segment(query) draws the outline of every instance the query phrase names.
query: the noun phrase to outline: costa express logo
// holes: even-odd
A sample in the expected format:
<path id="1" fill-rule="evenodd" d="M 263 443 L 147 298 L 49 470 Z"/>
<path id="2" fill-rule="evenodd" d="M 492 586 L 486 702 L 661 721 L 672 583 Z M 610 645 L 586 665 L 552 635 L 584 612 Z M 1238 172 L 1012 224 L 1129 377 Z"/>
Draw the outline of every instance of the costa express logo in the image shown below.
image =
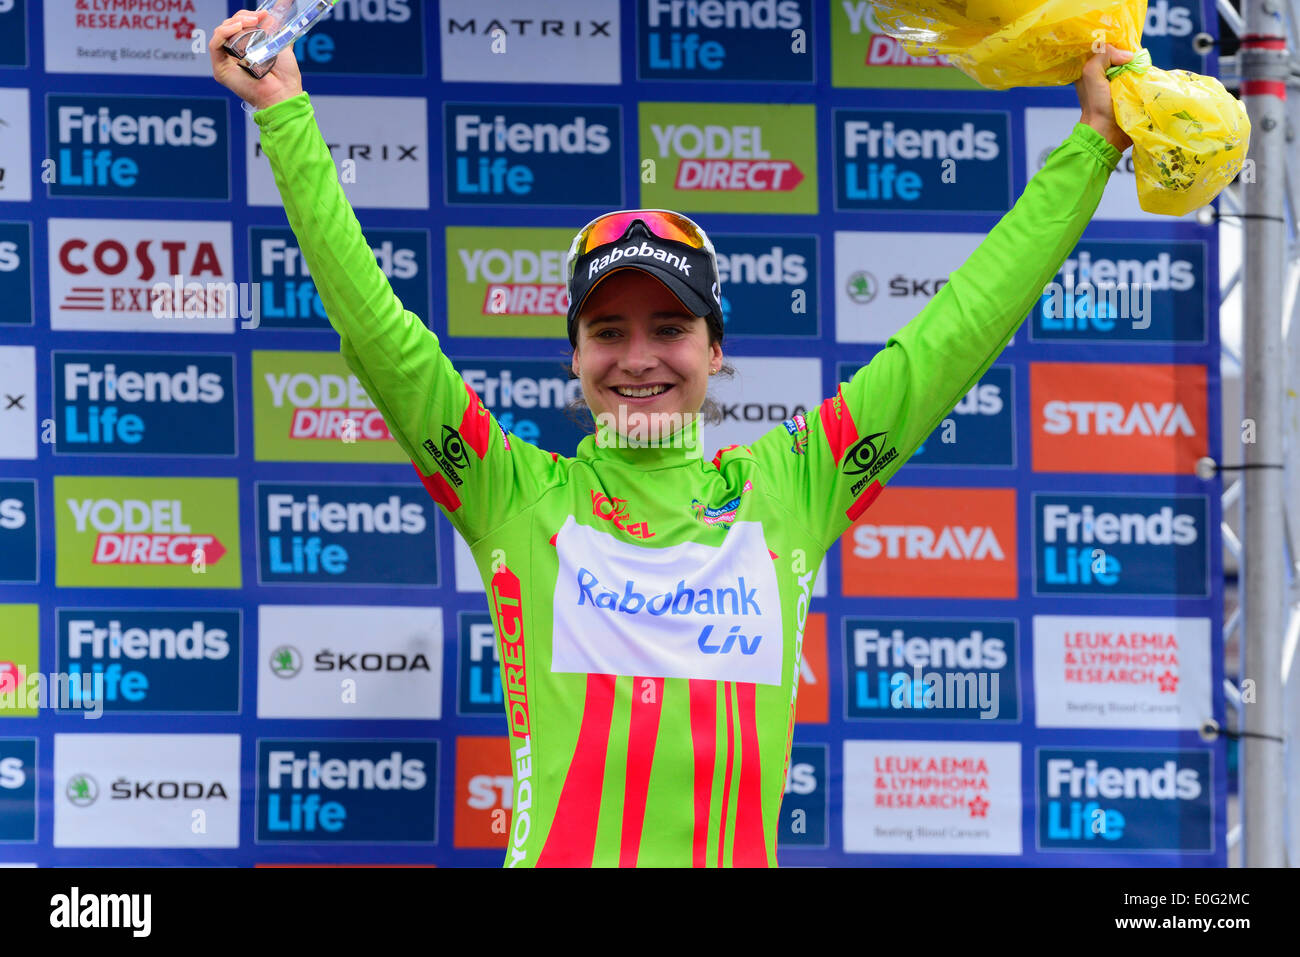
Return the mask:
<path id="1" fill-rule="evenodd" d="M 947 597 L 1017 598 L 1015 489 L 888 488 L 840 540 L 845 596 Z"/>
<path id="2" fill-rule="evenodd" d="M 260 325 L 269 328 L 314 329 L 332 331 L 323 305 L 296 238 L 288 227 L 254 227 L 249 230 L 252 281 L 260 284 Z M 365 234 L 378 263 L 404 308 L 427 321 L 430 311 L 429 235 L 426 230 L 368 229 Z M 307 37 L 317 36 L 315 28 Z"/>
<path id="3" fill-rule="evenodd" d="M 438 741 L 423 740 L 260 739 L 257 744 L 258 766 L 256 841 L 260 843 L 435 843 L 437 838 L 437 797 Z"/>
<path id="4" fill-rule="evenodd" d="M 508 738 L 501 736 L 458 736 L 456 740 L 456 802 L 454 816 L 454 846 L 458 848 L 506 848 L 510 831 L 513 791 L 512 763 Z"/>
<path id="5" fill-rule="evenodd" d="M 1209 596 L 1209 565 L 1208 504 L 1205 496 L 1147 496 L 1034 494 L 1035 537 L 1034 593 L 1040 594 L 1187 596 Z"/>
<path id="6" fill-rule="evenodd" d="M 37 779 L 36 756 L 37 740 L 33 738 L 0 738 L 0 842 L 34 842 L 36 838 L 36 791 Z"/>
<path id="7" fill-rule="evenodd" d="M 10 66 L 21 67 L 27 65 L 27 55 L 26 46 L 28 34 L 26 27 L 26 0 L 0 0 L 0 66 Z"/>
<path id="8" fill-rule="evenodd" d="M 816 129 L 812 105 L 732 103 L 640 103 L 640 140 L 651 161 L 652 181 L 642 175 L 642 201 L 645 206 L 727 212 L 817 213 Z"/>
<path id="9" fill-rule="evenodd" d="M 263 584 L 317 584 L 436 585 L 438 580 L 436 531 L 427 508 L 428 496 L 419 485 L 339 484 L 277 484 L 258 482 L 256 488 L 258 523 L 259 581 Z"/>
<path id="10" fill-rule="evenodd" d="M 462 377 L 496 419 L 502 429 L 524 441 L 567 455 L 572 455 L 583 434 L 565 412 L 567 407 L 581 397 L 581 382 L 567 377 L 565 366 L 557 362 L 530 360 L 497 361 L 470 358 L 457 361 Z"/>
<path id="11" fill-rule="evenodd" d="M 841 210 L 890 210 L 924 212 L 1003 212 L 1011 207 L 1011 187 L 1008 113 L 971 111 L 959 112 L 878 110 L 835 110 L 835 206 Z"/>
<path id="12" fill-rule="evenodd" d="M 1209 750 L 1095 750 L 1037 748 L 1037 833 L 1039 850 L 1102 851 L 1119 850 L 1205 852 L 1213 851 L 1212 758 Z"/>
<path id="13" fill-rule="evenodd" d="M 55 476 L 57 584 L 61 587 L 147 587 L 240 588 L 237 480 L 214 478 L 155 478 Z"/>
<path id="14" fill-rule="evenodd" d="M 496 637 L 491 618 L 486 612 L 461 612 L 458 616 L 458 687 L 457 714 L 500 715 L 504 709 Z M 508 768 L 508 757 L 505 762 Z"/>
<path id="15" fill-rule="evenodd" d="M 728 3 L 684 3 L 676 0 L 638 0 L 637 9 L 639 79 L 646 80 L 669 80 L 811 82 L 815 52 L 809 48 L 813 33 L 812 0 L 744 0 Z"/>
<path id="16" fill-rule="evenodd" d="M 818 275 L 818 255 L 817 236 L 768 235 L 720 235 L 712 237 L 716 247 L 725 328 L 728 336 L 794 337 L 818 335 L 820 327 L 818 283 L 811 278 Z M 789 303 L 789 311 L 773 309 L 773 302 Z"/>
<path id="17" fill-rule="evenodd" d="M 338 0 L 321 21 L 293 48 L 303 73 L 312 74 L 425 76 L 425 60 L 423 16 L 424 4 L 418 0 Z M 367 51 L 383 50 L 383 57 L 377 58 Z"/>
<path id="18" fill-rule="evenodd" d="M 1078 244 L 1031 313 L 1031 337 L 1035 340 L 1093 342 L 1159 342 L 1202 343 L 1206 336 L 1205 243 L 1198 241 L 1125 242 L 1085 241 Z"/>
<path id="19" fill-rule="evenodd" d="M 229 196 L 229 135 L 225 100 L 213 97 L 98 96 L 81 94 L 50 94 L 47 98 L 48 156 L 55 158 L 55 174 L 48 187 L 52 197 L 90 196 L 136 198 L 228 200 Z"/>
<path id="20" fill-rule="evenodd" d="M 991 366 L 975 386 L 971 388 L 909 458 L 911 464 L 924 466 L 1015 466 L 1015 456 L 1013 369 L 1007 366 Z M 863 364 L 840 363 L 837 372 L 840 381 L 849 382 Z"/>
<path id="21" fill-rule="evenodd" d="M 0 309 L 0 325 L 32 325 L 32 276 L 31 253 L 31 223 L 0 223 L 0 301 L 5 303 L 4 309 Z M 0 199 L 3 199 L 3 176 L 0 174 Z"/>
<path id="22" fill-rule="evenodd" d="M 832 81 L 834 86 L 847 87 L 980 89 L 978 85 L 948 64 L 947 57 L 917 56 L 907 53 L 902 44 L 880 30 L 870 0 L 839 0 L 831 5 L 832 29 Z"/>
<path id="23" fill-rule="evenodd" d="M 562 228 L 446 227 L 446 264 L 449 334 L 453 336 L 508 336 L 565 338 L 568 301 L 565 259 L 573 232 Z"/>
<path id="24" fill-rule="evenodd" d="M 1030 386 L 1034 423 L 1033 461 L 1035 471 L 1128 473 L 1133 474 L 1191 474 L 1198 459 L 1208 454 L 1206 368 L 1202 365 L 1166 365 L 1119 363 L 1037 363 L 1030 363 Z"/>
<path id="25" fill-rule="evenodd" d="M 828 843 L 827 827 L 829 791 L 828 768 L 828 746 L 823 744 L 794 744 L 791 748 L 783 799 L 781 803 L 781 823 L 777 838 L 778 845 L 784 847 L 826 847 Z"/>
<path id="26" fill-rule="evenodd" d="M 448 204 L 505 205 L 554 205 L 619 207 L 623 205 L 621 109 L 617 107 L 514 104 L 450 104 L 445 104 L 445 178 Z"/>
<path id="27" fill-rule="evenodd" d="M 56 453 L 191 455 L 236 455 L 234 403 L 234 361 L 232 356 L 197 354 L 53 352 Z"/>
<path id="28" fill-rule="evenodd" d="M 240 706 L 241 619 L 239 611 L 203 609 L 136 610 L 137 609 L 59 609 L 56 613 L 57 658 L 59 672 L 78 677 L 68 682 L 82 709 L 98 705 L 106 711 L 152 713 L 238 713 Z M 102 700 L 95 702 L 97 689 Z"/>
<path id="29" fill-rule="evenodd" d="M 847 618 L 844 623 L 846 668 L 846 716 L 850 719 L 959 720 L 996 720 L 1014 722 L 1019 720 L 1016 625 L 1015 621 L 973 621 Z"/>
<path id="30" fill-rule="evenodd" d="M 38 579 L 38 542 L 36 500 L 36 484 L 34 480 L 0 481 L 0 582 L 35 583 Z"/>
<path id="31" fill-rule="evenodd" d="M 325 462 L 405 462 L 409 460 L 391 436 L 379 410 L 337 352 L 269 351 L 252 352 L 255 458 L 259 460 Z"/>

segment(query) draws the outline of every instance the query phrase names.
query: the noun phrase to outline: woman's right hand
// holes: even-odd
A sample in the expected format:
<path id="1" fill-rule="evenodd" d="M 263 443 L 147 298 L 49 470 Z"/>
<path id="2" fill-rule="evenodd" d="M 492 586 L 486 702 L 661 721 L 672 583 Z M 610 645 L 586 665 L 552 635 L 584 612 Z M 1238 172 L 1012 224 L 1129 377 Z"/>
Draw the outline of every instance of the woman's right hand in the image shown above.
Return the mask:
<path id="1" fill-rule="evenodd" d="M 229 39 L 258 25 L 269 12 L 243 10 L 224 21 L 213 31 L 209 46 L 214 78 L 256 109 L 260 110 L 303 92 L 300 71 L 291 45 L 279 53 L 271 70 L 261 79 L 253 78 L 239 66 L 237 60 L 224 51 L 223 46 Z"/>

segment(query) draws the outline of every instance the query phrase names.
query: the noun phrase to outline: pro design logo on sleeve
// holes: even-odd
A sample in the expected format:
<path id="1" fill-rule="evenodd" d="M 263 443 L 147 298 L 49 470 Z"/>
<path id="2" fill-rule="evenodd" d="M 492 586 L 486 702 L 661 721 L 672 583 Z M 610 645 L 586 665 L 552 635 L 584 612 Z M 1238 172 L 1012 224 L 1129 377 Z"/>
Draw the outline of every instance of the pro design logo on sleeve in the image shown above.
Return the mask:
<path id="1" fill-rule="evenodd" d="M 642 204 L 647 207 L 720 212 L 817 213 L 816 126 L 814 108 L 809 105 L 742 103 L 674 103 L 644 102 L 640 104 L 639 133 L 643 151 L 653 164 L 642 172 Z M 653 180 L 647 180 L 647 169 L 653 173 Z"/>
<path id="2" fill-rule="evenodd" d="M 1033 443 L 1033 470 L 1043 472 L 1091 472 L 1192 475 L 1197 460 L 1208 454 L 1206 366 L 1121 363 L 1055 363 L 1035 362 L 1030 364 L 1030 390 L 1034 424 Z"/>
<path id="3" fill-rule="evenodd" d="M 919 212 L 1005 212 L 1011 205 L 1009 118 L 1006 112 L 958 111 L 834 110 L 835 150 L 835 207 L 840 210 L 889 210 Z"/>
<path id="4" fill-rule="evenodd" d="M 237 480 L 216 478 L 162 478 L 54 476 L 58 587 L 133 587 L 236 588 L 241 587 Z"/>
<path id="5" fill-rule="evenodd" d="M 103 96 L 84 94 L 50 94 L 47 98 L 47 155 L 55 159 L 55 174 L 48 187 L 52 197 L 92 196 L 137 199 L 142 198 L 228 200 L 230 195 L 229 146 L 227 103 L 216 97 Z"/>
<path id="6" fill-rule="evenodd" d="M 0 223 L 0 302 L 4 302 L 4 308 L 0 310 L 0 326 L 32 325 L 32 291 L 31 224 L 27 222 Z M 0 200 L 8 198 L 6 189 L 0 188 Z M 4 174 L 0 172 L 0 186 L 4 185 Z M 4 111 L 0 100 L 0 115 Z M 4 169 L 1 157 L 0 170 Z"/>
<path id="7" fill-rule="evenodd" d="M 1209 750 L 1159 750 L 1155 749 L 1099 750 L 1038 748 L 1036 752 L 1037 782 L 1037 842 L 1040 850 L 1103 851 L 1108 850 L 1210 852 L 1214 849 L 1212 754 Z"/>
<path id="8" fill-rule="evenodd" d="M 37 776 L 36 760 L 37 738 L 0 738 L 0 843 L 36 842 L 37 837 L 36 814 L 36 798 Z"/>
<path id="9" fill-rule="evenodd" d="M 565 317 L 569 306 L 565 257 L 574 232 L 566 228 L 450 227 L 446 228 L 446 272 L 449 334 L 455 336 L 494 337 L 498 336 L 567 338 Z"/>
<path id="10" fill-rule="evenodd" d="M 734 0 L 728 3 L 685 3 L 680 0 L 637 0 L 638 79 L 647 80 L 810 82 L 814 73 L 812 0 Z"/>
<path id="11" fill-rule="evenodd" d="M 586 206 L 623 207 L 621 108 L 616 106 L 569 106 L 522 104 L 444 104 L 445 180 L 448 204 Z"/>
<path id="12" fill-rule="evenodd" d="M 0 582 L 15 583 L 35 583 L 38 579 L 38 518 L 36 506 L 36 480 L 0 480 Z"/>
<path id="13" fill-rule="evenodd" d="M 833 85 L 837 87 L 865 87 L 922 89 L 935 88 L 973 90 L 981 88 L 955 68 L 948 66 L 946 57 L 910 55 L 899 42 L 882 31 L 877 23 L 870 0 L 838 0 L 830 5 L 832 21 L 832 67 Z"/>

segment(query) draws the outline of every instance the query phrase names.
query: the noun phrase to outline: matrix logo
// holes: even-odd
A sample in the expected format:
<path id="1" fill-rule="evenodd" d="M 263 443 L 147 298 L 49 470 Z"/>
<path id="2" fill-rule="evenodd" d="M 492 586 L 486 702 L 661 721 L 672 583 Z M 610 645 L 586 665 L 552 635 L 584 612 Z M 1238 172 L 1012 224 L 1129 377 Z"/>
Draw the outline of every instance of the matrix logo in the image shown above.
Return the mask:
<path id="1" fill-rule="evenodd" d="M 197 53 L 194 49 L 194 30 L 221 21 L 227 10 L 221 0 L 83 0 L 77 3 L 44 4 L 45 71 L 67 73 L 201 75 L 210 65 L 202 45 Z"/>
<path id="2" fill-rule="evenodd" d="M 241 584 L 239 560 L 239 528 L 236 479 L 209 478 L 159 478 L 55 476 L 57 584 L 61 587 L 129 587 L 238 588 Z"/>
<path id="3" fill-rule="evenodd" d="M 812 82 L 815 52 L 812 47 L 813 27 L 812 0 L 743 0 L 727 3 L 695 3 L 682 0 L 637 0 L 638 76 L 641 80 Z"/>
<path id="4" fill-rule="evenodd" d="M 1018 722 L 1019 707 L 1016 621 L 997 620 L 963 621 L 946 620 L 846 618 L 844 622 L 846 677 L 846 718 L 872 720 L 976 720 Z"/>
<path id="5" fill-rule="evenodd" d="M 828 807 L 829 803 L 828 746 L 824 744 L 796 744 L 791 747 L 784 794 L 781 804 L 781 823 L 777 838 L 778 847 L 828 847 Z"/>
<path id="6" fill-rule="evenodd" d="M 1039 850 L 1212 852 L 1214 848 L 1212 753 L 1208 750 L 1164 750 L 1150 749 L 1098 750 L 1038 748 L 1036 752 L 1037 782 L 1037 841 Z"/>
<path id="7" fill-rule="evenodd" d="M 256 482 L 259 584 L 379 585 L 438 585 L 436 529 L 427 493 L 420 485 L 340 484 L 277 484 Z"/>
<path id="8" fill-rule="evenodd" d="M 574 230 L 559 228 L 446 227 L 446 264 L 449 335 L 457 336 L 494 337 L 498 336 L 567 338 L 565 318 L 569 304 L 566 283 L 565 258 Z"/>
<path id="9" fill-rule="evenodd" d="M 393 439 L 378 409 L 337 352 L 269 351 L 252 352 L 255 456 L 256 460 L 324 462 L 407 462 L 408 458 Z"/>
<path id="10" fill-rule="evenodd" d="M 36 797 L 37 775 L 36 758 L 37 738 L 0 738 L 0 842 L 33 842 L 37 840 L 36 819 Z M 0 15 L 0 25 L 5 19 Z"/>
<path id="11" fill-rule="evenodd" d="M 214 456 L 236 454 L 233 356 L 202 354 L 52 352 L 56 434 L 55 453 Z"/>
<path id="12" fill-rule="evenodd" d="M 29 93 L 27 89 L 0 89 L 0 202 L 29 202 L 32 197 L 32 163 L 31 158 Z M 0 30 L 0 48 L 11 39 Z M 0 17 L 0 29 L 4 18 Z"/>
<path id="13" fill-rule="evenodd" d="M 917 56 L 908 53 L 903 45 L 882 31 L 877 23 L 870 0 L 834 0 L 831 5 L 832 29 L 832 83 L 837 87 L 911 88 L 915 89 L 938 88 L 966 90 L 980 89 L 978 84 L 947 64 L 947 57 Z"/>
<path id="14" fill-rule="evenodd" d="M 80 694 L 82 710 L 98 705 L 106 712 L 153 713 L 240 713 L 241 611 L 202 609 L 139 610 L 121 609 L 59 609 L 56 613 L 57 672 L 78 678 L 68 684 Z M 94 701 L 96 689 L 102 689 L 102 701 Z"/>
<path id="15" fill-rule="evenodd" d="M 563 64 L 563 82 L 577 84 L 619 84 L 621 80 L 620 37 L 620 4 L 604 0 L 547 0 L 544 6 L 522 8 L 516 0 L 443 0 L 439 5 L 443 82 L 555 83 L 557 67 Z"/>
<path id="16" fill-rule="evenodd" d="M 55 177 L 48 186 L 52 197 L 94 196 L 139 199 L 143 198 L 228 200 L 230 195 L 228 117 L 224 99 L 201 97 L 100 96 L 80 94 L 48 94 L 47 99 L 48 155 L 56 159 Z"/>
<path id="17" fill-rule="evenodd" d="M 0 67 L 23 67 L 27 65 L 27 42 L 28 32 L 26 22 L 26 0 L 0 0 Z"/>
<path id="18" fill-rule="evenodd" d="M 458 689 L 457 714 L 500 715 L 504 712 L 498 652 L 495 631 L 489 614 L 480 612 L 460 612 L 458 616 Z M 507 754 L 503 759 L 503 765 L 508 771 L 509 763 Z"/>
<path id="19" fill-rule="evenodd" d="M 258 739 L 257 748 L 256 843 L 437 843 L 438 742 L 429 740 Z"/>
<path id="20" fill-rule="evenodd" d="M 1011 205 L 1009 118 L 1007 112 L 958 111 L 834 110 L 835 148 L 835 207 L 840 210 L 892 210 L 918 212 L 1005 212 Z"/>
<path id="21" fill-rule="evenodd" d="M 1014 396 L 1014 372 L 1011 366 L 996 365 L 989 368 L 981 380 L 960 399 L 952 410 L 914 452 L 908 461 L 916 465 L 930 467 L 964 466 L 1015 467 Z M 862 366 L 856 363 L 840 363 L 837 368 L 838 381 L 848 382 Z"/>
<path id="22" fill-rule="evenodd" d="M 32 324 L 32 301 L 33 273 L 31 253 L 31 224 L 26 222 L 0 223 L 0 301 L 6 305 L 0 312 L 0 326 Z M 4 178 L 0 175 L 0 202 L 6 198 Z"/>
<path id="23" fill-rule="evenodd" d="M 252 281 L 260 284 L 260 326 L 268 328 L 309 329 L 333 332 L 305 259 L 291 230 L 285 227 L 254 227 L 248 230 Z M 425 230 L 368 229 L 366 235 L 377 261 L 404 308 L 427 321 L 430 311 L 429 233 Z"/>
<path id="24" fill-rule="evenodd" d="M 642 183 L 642 205 L 649 207 L 726 212 L 817 213 L 817 180 L 815 112 L 811 105 L 738 103 L 641 103 L 639 112 L 639 141 L 653 163 L 654 180 Z"/>
<path id="25" fill-rule="evenodd" d="M 38 581 L 38 536 L 35 480 L 0 480 L 0 582 L 13 583 L 34 583 Z"/>
<path id="26" fill-rule="evenodd" d="M 425 58 L 423 16 L 425 4 L 419 0 L 337 0 L 318 24 L 294 46 L 295 55 L 304 74 L 425 76 Z M 382 58 L 372 55 L 375 50 L 383 50 Z"/>
<path id="27" fill-rule="evenodd" d="M 446 197 L 448 204 L 586 206 L 623 207 L 621 107 L 536 105 L 532 104 L 448 104 L 444 106 L 445 168 Z"/>
<path id="28" fill-rule="evenodd" d="M 817 278 L 819 274 L 818 243 L 816 235 L 716 235 L 712 237 L 716 247 L 726 336 L 815 337 L 820 333 L 820 310 Z"/>
<path id="29" fill-rule="evenodd" d="M 1204 496 L 1186 495 L 1158 496 L 1034 494 L 1033 498 L 1035 557 L 1034 594 L 1110 596 L 1119 595 L 1209 597 L 1209 562 L 1208 499 Z"/>

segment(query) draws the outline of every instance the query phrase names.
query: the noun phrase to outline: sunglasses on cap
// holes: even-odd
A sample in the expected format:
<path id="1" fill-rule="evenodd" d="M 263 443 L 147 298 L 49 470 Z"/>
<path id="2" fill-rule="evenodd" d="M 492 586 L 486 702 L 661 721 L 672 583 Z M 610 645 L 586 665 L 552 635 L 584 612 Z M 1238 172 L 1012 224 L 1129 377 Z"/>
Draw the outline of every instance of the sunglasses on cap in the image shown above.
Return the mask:
<path id="1" fill-rule="evenodd" d="M 572 281 L 577 260 L 582 256 L 602 246 L 620 241 L 636 221 L 640 220 L 653 235 L 659 239 L 682 243 L 692 248 L 705 251 L 712 259 L 717 259 L 711 242 L 701 228 L 686 216 L 672 211 L 656 209 L 636 210 L 623 210 L 605 214 L 591 221 L 575 236 L 567 257 L 567 277 Z"/>

